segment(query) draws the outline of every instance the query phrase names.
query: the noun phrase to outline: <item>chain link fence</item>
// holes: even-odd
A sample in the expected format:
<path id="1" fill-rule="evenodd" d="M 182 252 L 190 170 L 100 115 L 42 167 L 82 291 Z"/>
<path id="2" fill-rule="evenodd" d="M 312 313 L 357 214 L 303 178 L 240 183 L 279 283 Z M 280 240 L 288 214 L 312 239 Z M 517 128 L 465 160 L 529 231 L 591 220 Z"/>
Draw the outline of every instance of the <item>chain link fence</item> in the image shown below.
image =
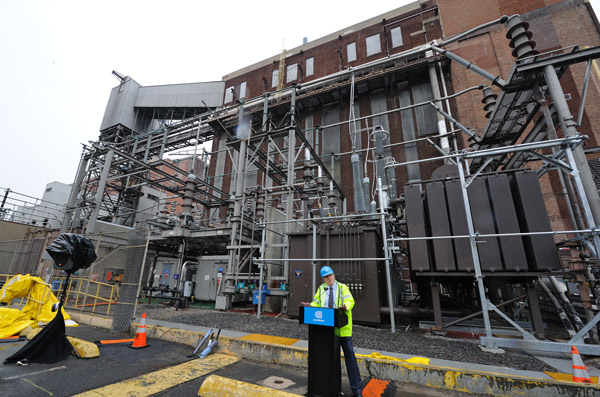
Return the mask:
<path id="1" fill-rule="evenodd" d="M 142 232 L 136 231 L 130 236 L 127 248 L 127 253 L 123 279 L 119 292 L 119 296 L 111 329 L 111 333 L 116 334 L 128 333 L 130 329 L 132 319 L 134 318 L 135 308 L 141 272 L 145 257 L 147 243 L 146 238 Z"/>

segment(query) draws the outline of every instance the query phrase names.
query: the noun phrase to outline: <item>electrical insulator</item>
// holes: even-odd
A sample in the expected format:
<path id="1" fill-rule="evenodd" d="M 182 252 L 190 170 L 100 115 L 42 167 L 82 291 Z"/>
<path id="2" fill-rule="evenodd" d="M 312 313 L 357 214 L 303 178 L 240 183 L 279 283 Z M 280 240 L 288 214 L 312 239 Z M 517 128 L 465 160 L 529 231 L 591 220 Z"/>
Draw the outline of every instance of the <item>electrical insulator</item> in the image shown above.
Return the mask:
<path id="1" fill-rule="evenodd" d="M 506 36 L 510 41 L 510 46 L 513 50 L 512 54 L 515 58 L 519 59 L 535 55 L 539 53 L 533 49 L 536 45 L 535 41 L 531 41 L 532 33 L 528 30 L 529 24 L 523 21 L 519 15 L 513 15 L 508 19 L 507 24 L 508 31 Z"/>

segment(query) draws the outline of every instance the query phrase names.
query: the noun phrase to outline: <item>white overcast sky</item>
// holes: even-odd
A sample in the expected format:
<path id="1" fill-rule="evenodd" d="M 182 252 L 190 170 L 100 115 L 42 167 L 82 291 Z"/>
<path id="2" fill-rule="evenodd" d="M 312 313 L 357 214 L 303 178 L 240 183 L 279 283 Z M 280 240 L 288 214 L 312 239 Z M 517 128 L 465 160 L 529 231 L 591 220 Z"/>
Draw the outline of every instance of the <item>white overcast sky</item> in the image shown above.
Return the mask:
<path id="1" fill-rule="evenodd" d="M 35 197 L 42 197 L 46 183 L 56 181 L 72 184 L 81 153 L 81 143 L 96 140 L 110 90 L 119 83 L 110 71 L 114 70 L 131 77 L 144 86 L 177 83 L 216 81 L 226 74 L 280 53 L 284 39 L 288 49 L 301 45 L 303 36 L 310 41 L 404 5 L 412 1 L 320 1 L 308 0 L 289 3 L 278 1 L 160 1 L 106 0 L 100 1 L 0 0 L 0 187 Z M 597 10 L 599 0 L 591 2 Z"/>

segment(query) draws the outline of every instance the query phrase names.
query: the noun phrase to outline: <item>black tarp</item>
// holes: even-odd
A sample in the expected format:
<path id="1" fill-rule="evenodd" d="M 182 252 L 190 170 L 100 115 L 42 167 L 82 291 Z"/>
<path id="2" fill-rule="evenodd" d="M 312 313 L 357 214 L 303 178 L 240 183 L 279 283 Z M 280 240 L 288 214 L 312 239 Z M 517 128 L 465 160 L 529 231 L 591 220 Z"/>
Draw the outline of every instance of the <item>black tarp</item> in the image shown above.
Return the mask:
<path id="1" fill-rule="evenodd" d="M 65 335 L 65 327 L 64 318 L 61 310 L 58 310 L 57 314 L 53 320 L 49 323 L 29 342 L 13 355 L 4 360 L 4 364 L 23 362 L 48 364 L 58 362 L 64 360 L 75 350 Z"/>

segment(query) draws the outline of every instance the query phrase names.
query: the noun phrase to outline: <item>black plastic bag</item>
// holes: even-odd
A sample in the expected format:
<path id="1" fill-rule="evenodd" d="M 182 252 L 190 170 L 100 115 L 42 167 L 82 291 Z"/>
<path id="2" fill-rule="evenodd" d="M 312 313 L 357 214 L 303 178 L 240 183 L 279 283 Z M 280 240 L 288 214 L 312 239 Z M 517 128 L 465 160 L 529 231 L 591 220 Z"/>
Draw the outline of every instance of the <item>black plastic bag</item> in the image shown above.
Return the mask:
<path id="1" fill-rule="evenodd" d="M 92 244 L 89 239 L 79 234 L 63 233 L 56 238 L 56 239 L 46 250 L 55 262 L 55 268 L 71 273 L 81 269 L 86 269 L 95 261 L 97 257 Z"/>

